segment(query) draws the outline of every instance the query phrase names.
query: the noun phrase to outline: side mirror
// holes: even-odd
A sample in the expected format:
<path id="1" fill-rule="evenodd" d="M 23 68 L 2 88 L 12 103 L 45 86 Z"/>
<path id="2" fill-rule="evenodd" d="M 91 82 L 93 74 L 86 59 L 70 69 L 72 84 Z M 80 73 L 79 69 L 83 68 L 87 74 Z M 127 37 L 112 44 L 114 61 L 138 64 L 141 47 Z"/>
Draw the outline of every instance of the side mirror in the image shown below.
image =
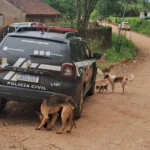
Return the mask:
<path id="1" fill-rule="evenodd" d="M 93 56 L 94 59 L 98 59 L 97 60 L 101 58 L 102 54 L 96 53 L 94 53 Z"/>

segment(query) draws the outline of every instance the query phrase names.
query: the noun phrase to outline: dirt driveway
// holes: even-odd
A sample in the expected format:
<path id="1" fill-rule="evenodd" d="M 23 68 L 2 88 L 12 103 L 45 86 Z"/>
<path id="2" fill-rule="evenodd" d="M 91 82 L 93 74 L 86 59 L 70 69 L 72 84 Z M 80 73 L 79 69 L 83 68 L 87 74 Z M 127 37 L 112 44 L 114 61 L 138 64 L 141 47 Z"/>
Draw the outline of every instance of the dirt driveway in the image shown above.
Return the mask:
<path id="1" fill-rule="evenodd" d="M 14 103 L 8 104 L 6 108 L 0 116 L 0 150 L 8 150 L 12 149 L 17 150 L 150 150 L 150 38 L 132 32 L 128 32 L 127 36 L 132 39 L 137 46 L 142 52 L 142 58 L 137 58 L 136 63 L 130 63 L 131 68 L 128 68 L 128 65 L 124 65 L 122 70 L 134 73 L 136 78 L 134 82 L 126 86 L 125 95 L 121 94 L 121 86 L 117 85 L 114 93 L 109 92 L 100 94 L 95 92 L 95 95 L 87 98 L 85 104 L 82 118 L 76 121 L 77 127 L 76 131 L 75 128 L 70 135 L 66 133 L 61 135 L 54 134 L 59 129 L 62 122 L 58 121 L 56 127 L 51 131 L 47 131 L 43 130 L 39 131 L 34 130 L 34 127 L 38 125 L 39 121 L 35 114 L 33 107 L 25 105 L 21 108 L 20 105 Z M 115 68 L 113 72 L 117 72 L 120 68 Z M 116 31 L 118 29 L 115 27 L 112 28 Z"/>

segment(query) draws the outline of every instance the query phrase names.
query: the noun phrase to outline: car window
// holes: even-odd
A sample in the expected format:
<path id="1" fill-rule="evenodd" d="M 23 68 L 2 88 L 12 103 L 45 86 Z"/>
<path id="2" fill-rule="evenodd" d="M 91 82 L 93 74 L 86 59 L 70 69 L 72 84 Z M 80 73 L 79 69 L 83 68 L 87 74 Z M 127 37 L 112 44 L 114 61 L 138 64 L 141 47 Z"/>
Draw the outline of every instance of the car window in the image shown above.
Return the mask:
<path id="1" fill-rule="evenodd" d="M 32 22 L 31 27 L 33 27 L 37 24 L 35 23 L 33 23 Z"/>
<path id="2" fill-rule="evenodd" d="M 71 49 L 71 59 L 74 61 L 81 60 L 81 57 L 78 45 L 77 41 L 72 41 L 70 45 Z"/>
<path id="3" fill-rule="evenodd" d="M 10 53 L 18 53 L 18 51 L 21 52 L 25 52 L 31 54 L 37 55 L 41 55 L 45 54 L 45 55 L 53 57 L 60 56 L 58 57 L 63 57 L 65 53 L 66 56 L 67 54 L 66 55 L 67 44 L 65 43 L 60 43 L 47 40 L 31 38 L 27 38 L 23 37 L 22 38 L 18 37 L 7 37 L 7 38 L 4 42 L 0 48 L 0 50 L 6 51 Z M 43 54 L 41 54 L 42 52 Z"/>
<path id="4" fill-rule="evenodd" d="M 78 41 L 80 53 L 81 55 L 81 59 L 84 60 L 89 59 L 89 57 L 87 53 L 86 54 L 86 49 L 83 42 L 82 41 Z"/>
<path id="5" fill-rule="evenodd" d="M 86 55 L 89 57 L 87 58 L 91 58 L 91 54 L 88 47 L 86 43 L 84 41 L 84 46 L 86 51 Z"/>

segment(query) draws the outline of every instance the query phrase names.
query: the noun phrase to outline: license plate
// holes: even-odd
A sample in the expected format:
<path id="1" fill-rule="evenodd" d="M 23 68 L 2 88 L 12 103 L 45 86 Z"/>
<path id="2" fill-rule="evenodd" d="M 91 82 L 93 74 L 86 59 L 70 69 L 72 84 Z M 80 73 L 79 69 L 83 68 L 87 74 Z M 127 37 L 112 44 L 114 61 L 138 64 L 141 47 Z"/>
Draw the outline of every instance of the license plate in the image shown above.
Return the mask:
<path id="1" fill-rule="evenodd" d="M 39 81 L 39 76 L 33 75 L 17 74 L 17 81 L 23 81 L 27 82 L 38 83 Z"/>

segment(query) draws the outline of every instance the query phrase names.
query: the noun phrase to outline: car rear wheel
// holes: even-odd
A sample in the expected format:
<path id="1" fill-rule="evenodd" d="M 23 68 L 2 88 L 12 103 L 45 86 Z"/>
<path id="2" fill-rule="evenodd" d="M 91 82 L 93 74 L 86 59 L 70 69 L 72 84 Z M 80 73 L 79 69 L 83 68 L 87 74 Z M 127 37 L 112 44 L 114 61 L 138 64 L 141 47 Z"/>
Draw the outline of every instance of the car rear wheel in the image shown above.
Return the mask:
<path id="1" fill-rule="evenodd" d="M 79 98 L 76 103 L 77 103 L 77 107 L 75 111 L 75 118 L 78 119 L 80 118 L 82 113 L 84 100 L 84 88 L 80 91 L 80 95 Z"/>
<path id="2" fill-rule="evenodd" d="M 5 107 L 7 103 L 7 100 L 3 98 L 1 98 L 0 101 L 0 111 L 2 111 Z"/>
<path id="3" fill-rule="evenodd" d="M 91 87 L 88 93 L 87 94 L 87 95 L 92 96 L 94 94 L 95 86 L 95 82 L 94 82 Z"/>

